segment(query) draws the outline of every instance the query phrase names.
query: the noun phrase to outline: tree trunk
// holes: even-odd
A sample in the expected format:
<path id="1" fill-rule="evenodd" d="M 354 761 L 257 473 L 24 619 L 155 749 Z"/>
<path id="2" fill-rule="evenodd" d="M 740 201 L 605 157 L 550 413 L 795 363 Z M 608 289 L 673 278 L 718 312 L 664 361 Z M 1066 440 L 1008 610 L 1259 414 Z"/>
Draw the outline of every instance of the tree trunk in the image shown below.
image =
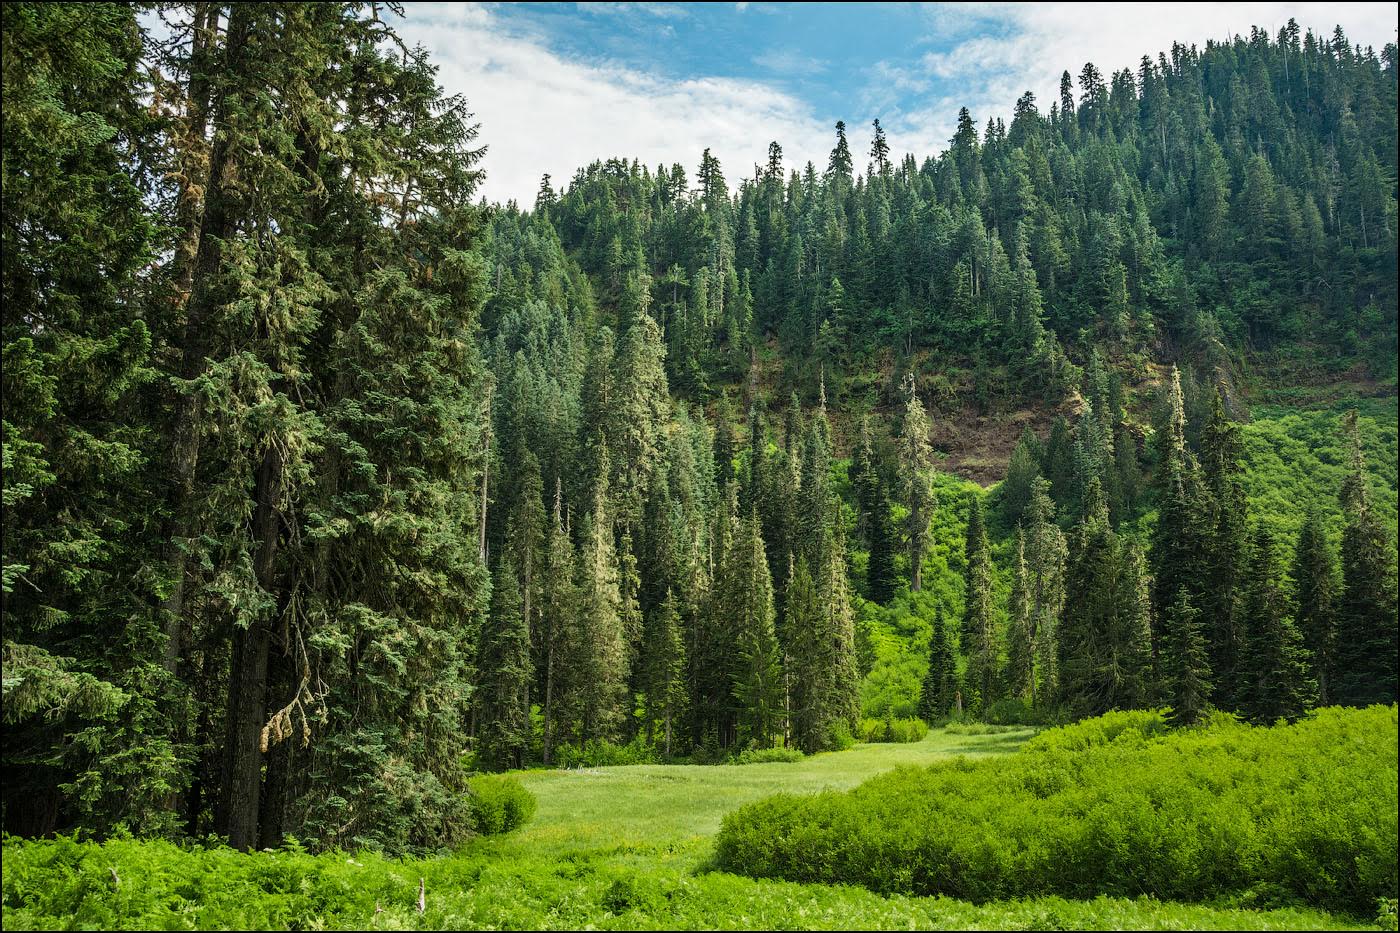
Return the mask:
<path id="1" fill-rule="evenodd" d="M 262 731 L 266 722 L 267 677 L 273 618 L 256 619 L 247 627 L 234 630 L 234 660 L 228 699 L 228 739 L 225 747 L 228 763 L 225 773 L 224 810 L 220 832 L 228 837 L 230 846 L 245 850 L 257 842 L 262 778 Z M 273 445 L 265 453 L 256 484 L 256 505 L 253 528 L 256 549 L 254 568 L 258 585 L 270 593 L 274 587 L 274 570 L 280 532 L 280 517 L 275 506 L 280 490 L 283 466 L 279 450 Z"/>
<path id="2" fill-rule="evenodd" d="M 228 139 L 219 139 L 210 153 L 208 171 L 203 176 L 205 195 L 202 200 L 193 192 L 193 178 L 183 184 L 177 204 L 177 219 L 186 229 L 176 251 L 183 263 L 176 294 L 185 296 L 186 312 L 179 377 L 186 382 L 194 379 L 205 369 L 207 319 L 216 299 L 212 293 L 214 277 L 221 263 L 221 242 L 232 234 L 236 221 L 222 182 L 232 167 Z M 189 543 L 196 532 L 191 511 L 200 440 L 198 400 L 185 392 L 176 397 L 172 429 L 171 472 L 168 505 L 169 522 L 166 539 L 167 571 L 173 589 L 162 602 L 162 619 L 167 641 L 163 665 L 172 673 L 177 673 L 186 611 L 186 580 Z M 197 4 L 195 17 L 196 27 L 191 59 L 190 100 L 191 137 L 203 138 L 209 114 L 209 75 L 214 68 L 208 52 L 217 27 L 220 8 L 215 4 Z M 223 68 L 238 68 L 246 46 L 252 12 L 240 5 L 234 7 L 229 21 Z M 222 110 L 223 91 L 213 109 Z"/>

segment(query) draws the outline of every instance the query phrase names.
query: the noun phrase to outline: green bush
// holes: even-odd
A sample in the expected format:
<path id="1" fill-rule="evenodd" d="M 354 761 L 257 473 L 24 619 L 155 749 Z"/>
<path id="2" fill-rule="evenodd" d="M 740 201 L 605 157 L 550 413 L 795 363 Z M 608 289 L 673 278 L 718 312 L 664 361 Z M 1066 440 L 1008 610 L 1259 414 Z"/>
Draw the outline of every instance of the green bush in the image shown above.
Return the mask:
<path id="1" fill-rule="evenodd" d="M 602 740 L 590 740 L 581 746 L 565 743 L 556 748 L 555 760 L 560 768 L 597 767 L 660 763 L 662 757 L 656 747 L 645 742 L 643 738 L 639 737 L 628 744 L 622 745 Z"/>
<path id="2" fill-rule="evenodd" d="M 800 749 L 784 747 L 773 748 L 751 749 L 743 751 L 731 761 L 740 765 L 767 763 L 789 763 L 801 761 L 806 757 Z"/>
<path id="3" fill-rule="evenodd" d="M 865 718 L 860 721 L 856 735 L 857 741 L 868 743 L 909 743 L 922 741 L 928 735 L 929 727 L 924 721 L 916 717 L 895 719 L 891 718 Z"/>
<path id="4" fill-rule="evenodd" d="M 950 721 L 942 728 L 949 734 L 956 735 L 977 736 L 1003 733 L 1027 731 L 1025 726 L 990 723 L 978 721 Z"/>
<path id="5" fill-rule="evenodd" d="M 527 822 L 534 813 L 537 805 L 535 797 L 514 778 L 502 775 L 479 776 L 472 780 L 469 787 L 470 803 L 474 827 L 477 832 L 484 835 L 496 835 L 512 831 Z"/>
<path id="6" fill-rule="evenodd" d="M 1114 711 L 1100 716 L 1042 732 L 1027 742 L 1023 750 L 1033 752 L 1079 752 L 1112 744 L 1142 746 L 1147 741 L 1167 734 L 1172 730 L 1166 719 L 1168 710 L 1150 711 Z M 1224 726 L 1236 723 L 1232 717 L 1218 714 L 1209 721 Z"/>
<path id="7" fill-rule="evenodd" d="M 1379 898 L 1397 896 L 1397 714 L 1394 706 L 1355 710 L 1326 709 L 1299 723 L 1257 729 L 1220 716 L 1199 728 L 1164 733 L 1158 713 L 1120 713 L 1043 734 L 1018 753 L 991 759 L 960 759 L 926 768 L 903 768 L 875 778 L 852 791 L 804 797 L 780 795 L 741 808 L 726 817 L 717 841 L 719 867 L 756 877 L 860 884 L 882 893 L 944 894 L 976 901 L 1053 894 L 1070 897 L 1151 895 L 1165 900 L 1196 901 L 1247 895 L 1252 906 L 1301 902 L 1373 917 Z"/>
<path id="8" fill-rule="evenodd" d="M 1000 725 L 1017 726 L 1033 725 L 1038 726 L 1062 724 L 1066 719 L 1062 711 L 1054 707 L 1032 706 L 1020 698 L 1004 698 L 990 704 L 983 712 L 982 717 L 987 723 Z"/>

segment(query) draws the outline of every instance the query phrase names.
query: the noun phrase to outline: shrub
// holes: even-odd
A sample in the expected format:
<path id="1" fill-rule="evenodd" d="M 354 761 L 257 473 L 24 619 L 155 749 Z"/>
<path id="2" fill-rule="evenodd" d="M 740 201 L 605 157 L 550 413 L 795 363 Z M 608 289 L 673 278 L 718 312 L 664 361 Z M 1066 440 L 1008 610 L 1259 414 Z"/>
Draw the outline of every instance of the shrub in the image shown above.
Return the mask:
<path id="1" fill-rule="evenodd" d="M 775 748 L 749 749 L 740 753 L 736 758 L 732 759 L 733 763 L 741 765 L 768 763 L 789 763 L 801 761 L 806 757 L 800 749 L 783 747 Z"/>
<path id="2" fill-rule="evenodd" d="M 1077 752 L 1117 743 L 1124 746 L 1144 744 L 1147 740 L 1168 734 L 1172 730 L 1166 719 L 1167 709 L 1151 711 L 1114 711 L 1101 716 L 1042 732 L 1027 742 L 1023 749 L 1032 752 Z M 1233 718 L 1218 715 L 1207 722 L 1224 728 L 1237 722 Z"/>
<path id="3" fill-rule="evenodd" d="M 1015 725 L 1007 725 L 974 721 L 951 721 L 943 728 L 946 733 L 955 735 L 979 736 L 984 735 L 1026 731 L 1026 727 Z"/>
<path id="4" fill-rule="evenodd" d="M 535 797 L 513 777 L 501 775 L 490 775 L 474 778 L 469 785 L 470 803 L 474 826 L 477 832 L 484 835 L 496 835 L 512 831 L 527 822 L 534 813 L 537 803 Z"/>
<path id="5" fill-rule="evenodd" d="M 1201 901 L 1248 894 L 1253 906 L 1299 901 L 1370 917 L 1380 898 L 1397 896 L 1397 714 L 1394 706 L 1355 710 L 1325 709 L 1298 723 L 1257 729 L 1217 716 L 1202 727 L 1168 732 L 1161 727 L 1161 713 L 1118 713 L 1041 735 L 1016 754 L 990 759 L 959 759 L 925 768 L 904 768 L 876 777 L 852 791 L 804 797 L 780 795 L 741 808 L 725 818 L 717 844 L 718 867 L 756 877 L 860 884 L 882 893 L 943 894 L 976 901 L 1051 894 L 1072 897 L 1151 895 L 1164 900 Z"/>
<path id="6" fill-rule="evenodd" d="M 928 735 L 929 727 L 924 721 L 916 717 L 898 719 L 892 718 L 877 719 L 873 718 L 862 719 L 859 724 L 856 737 L 858 741 L 869 743 L 909 743 L 922 741 Z"/>
<path id="7" fill-rule="evenodd" d="M 983 719 L 990 724 L 1019 726 L 1032 725 L 1054 725 L 1065 721 L 1061 710 L 1039 706 L 1031 706 L 1020 698 L 1004 698 L 989 705 L 983 713 Z"/>
<path id="8" fill-rule="evenodd" d="M 656 747 L 645 742 L 643 738 L 639 737 L 624 746 L 603 740 L 591 739 L 581 746 L 565 743 L 557 747 L 555 758 L 560 768 L 597 767 L 660 763 L 661 756 Z"/>

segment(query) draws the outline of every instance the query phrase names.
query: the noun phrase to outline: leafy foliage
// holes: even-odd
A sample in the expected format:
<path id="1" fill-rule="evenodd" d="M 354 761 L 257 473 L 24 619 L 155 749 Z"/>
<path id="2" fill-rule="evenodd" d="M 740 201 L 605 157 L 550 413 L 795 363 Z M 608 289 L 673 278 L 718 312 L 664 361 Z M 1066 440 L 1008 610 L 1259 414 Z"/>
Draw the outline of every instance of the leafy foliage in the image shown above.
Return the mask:
<path id="1" fill-rule="evenodd" d="M 978 762 L 962 761 L 890 772 L 852 791 L 807 797 L 782 795 L 742 808 L 726 818 L 716 849 L 721 867 L 751 875 L 800 881 L 857 882 L 877 891 L 948 895 L 978 900 L 1056 893 L 1068 897 L 1150 894 L 1164 899 L 1202 901 L 1248 892 L 1266 901 L 1307 903 L 1364 915 L 1374 911 L 1378 898 L 1395 896 L 1397 883 L 1396 708 L 1374 707 L 1362 710 L 1325 709 L 1296 724 L 1254 729 L 1219 717 L 1203 728 L 1162 734 L 1158 714 L 1116 714 L 1105 721 L 1080 724 L 1064 736 L 1046 732 L 1014 756 Z"/>

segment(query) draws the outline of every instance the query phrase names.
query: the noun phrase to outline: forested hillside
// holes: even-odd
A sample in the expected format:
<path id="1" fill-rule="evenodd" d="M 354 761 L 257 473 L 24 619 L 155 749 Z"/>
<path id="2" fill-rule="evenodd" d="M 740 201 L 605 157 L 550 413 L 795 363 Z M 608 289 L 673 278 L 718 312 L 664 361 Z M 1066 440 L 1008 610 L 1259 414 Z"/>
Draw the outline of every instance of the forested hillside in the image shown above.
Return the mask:
<path id="1" fill-rule="evenodd" d="M 716 761 L 782 746 L 808 753 L 848 746 L 866 718 L 1046 722 L 1166 705 L 1179 725 L 1221 708 L 1263 725 L 1322 706 L 1396 702 L 1397 57 L 1298 27 L 1145 55 L 1137 73 L 1065 72 L 1059 101 L 1018 100 L 1010 124 L 966 113 L 941 154 L 893 154 L 876 120 L 872 151 L 853 154 L 838 122 L 827 165 L 787 166 L 775 141 L 763 166 L 722 166 L 705 150 L 695 171 L 619 158 L 584 166 L 565 184 L 545 177 L 533 206 L 485 204 L 474 193 L 491 160 L 467 101 L 445 95 L 426 52 L 404 46 L 381 5 L 196 3 L 3 5 L 4 823 L 7 832 L 220 836 L 239 849 L 277 846 L 287 835 L 317 849 L 438 850 L 471 836 L 469 773 L 562 762 Z"/>

